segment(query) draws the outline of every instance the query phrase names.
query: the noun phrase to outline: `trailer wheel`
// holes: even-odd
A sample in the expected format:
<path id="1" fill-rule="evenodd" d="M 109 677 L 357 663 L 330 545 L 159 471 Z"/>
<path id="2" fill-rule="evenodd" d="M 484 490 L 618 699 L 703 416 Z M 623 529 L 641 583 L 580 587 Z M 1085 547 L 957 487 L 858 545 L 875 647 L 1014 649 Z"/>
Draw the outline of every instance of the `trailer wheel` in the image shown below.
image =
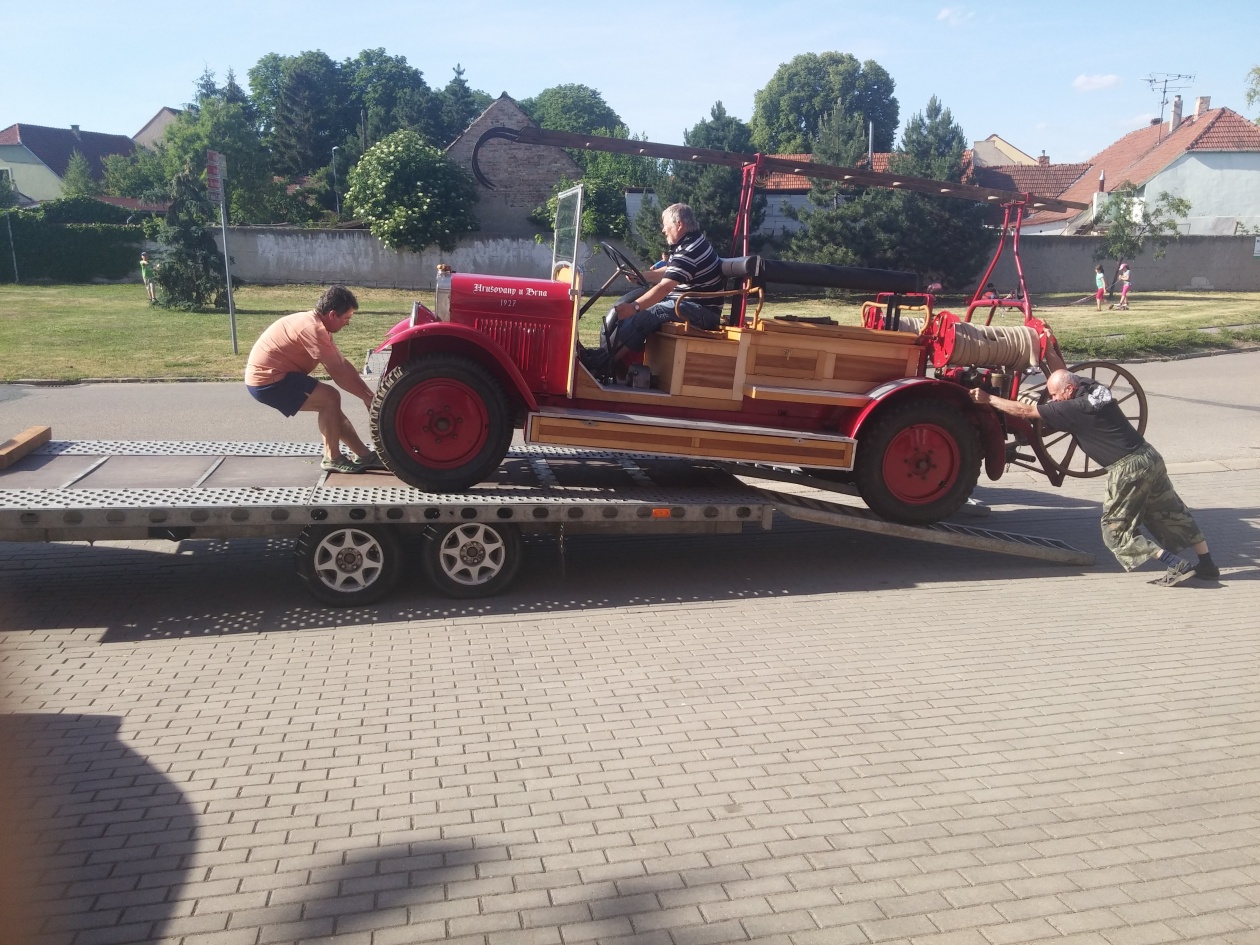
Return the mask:
<path id="1" fill-rule="evenodd" d="M 495 470 L 507 452 L 512 433 L 512 420 L 507 398 L 498 382 L 484 367 L 469 358 L 447 354 L 434 354 L 415 359 L 389 372 L 380 383 L 371 410 L 372 432 L 387 467 L 402 480 L 427 492 L 458 492 L 484 480 Z"/>
<path id="2" fill-rule="evenodd" d="M 519 570 L 522 554 L 522 542 L 519 528 L 513 524 L 470 522 L 428 529 L 425 535 L 422 563 L 426 576 L 439 591 L 449 597 L 463 599 L 493 596 L 506 588 Z"/>
<path id="3" fill-rule="evenodd" d="M 348 606 L 368 604 L 379 600 L 392 590 L 400 574 L 401 549 L 392 528 L 377 526 L 335 526 L 309 526 L 299 535 L 295 550 L 299 575 L 315 598 L 335 606 Z"/>
<path id="4" fill-rule="evenodd" d="M 864 428 L 858 433 L 856 480 L 860 494 L 870 508 L 882 518 L 907 524 L 931 524 L 949 516 L 969 498 L 978 480 L 981 453 L 978 435 L 965 414 L 955 405 L 935 401 L 919 400 L 893 406 L 873 419 L 869 428 Z"/>

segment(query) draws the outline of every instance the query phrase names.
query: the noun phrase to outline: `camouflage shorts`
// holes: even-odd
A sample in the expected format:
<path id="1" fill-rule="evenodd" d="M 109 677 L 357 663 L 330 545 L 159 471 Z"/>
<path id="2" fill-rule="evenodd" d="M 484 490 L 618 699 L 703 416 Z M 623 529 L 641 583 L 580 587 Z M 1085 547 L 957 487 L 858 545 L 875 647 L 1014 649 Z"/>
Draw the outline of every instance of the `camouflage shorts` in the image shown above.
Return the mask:
<path id="1" fill-rule="evenodd" d="M 1127 571 L 1133 570 L 1152 558 L 1161 549 L 1176 553 L 1205 539 L 1195 521 L 1173 487 L 1160 454 L 1148 443 L 1108 467 L 1107 485 L 1102 514 L 1102 536 L 1105 544 Z M 1155 538 L 1154 543 L 1141 532 L 1143 526 Z"/>

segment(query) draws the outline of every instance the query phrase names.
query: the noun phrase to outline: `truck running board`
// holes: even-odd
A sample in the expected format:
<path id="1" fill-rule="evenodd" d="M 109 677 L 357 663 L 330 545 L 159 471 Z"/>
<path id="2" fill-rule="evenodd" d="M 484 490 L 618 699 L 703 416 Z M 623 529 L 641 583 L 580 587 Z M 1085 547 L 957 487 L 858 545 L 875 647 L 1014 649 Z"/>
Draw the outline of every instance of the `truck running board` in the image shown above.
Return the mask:
<path id="1" fill-rule="evenodd" d="M 1059 540 L 972 527 L 943 522 L 930 525 L 909 525 L 890 522 L 879 518 L 869 511 L 800 495 L 761 490 L 767 502 L 788 517 L 804 521 L 925 542 L 1030 558 L 1068 565 L 1091 566 L 1095 563 L 1095 555 L 1077 549 Z"/>

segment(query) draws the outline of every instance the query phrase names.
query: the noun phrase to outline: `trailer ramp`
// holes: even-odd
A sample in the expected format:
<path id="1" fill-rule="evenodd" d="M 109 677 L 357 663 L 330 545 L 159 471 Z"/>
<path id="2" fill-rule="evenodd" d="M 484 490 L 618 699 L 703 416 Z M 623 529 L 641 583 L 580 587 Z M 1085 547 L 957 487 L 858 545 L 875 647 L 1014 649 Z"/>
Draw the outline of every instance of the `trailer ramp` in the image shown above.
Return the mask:
<path id="1" fill-rule="evenodd" d="M 987 551 L 1076 566 L 1092 566 L 1095 561 L 1095 555 L 1077 549 L 1059 540 L 960 525 L 946 522 L 923 526 L 899 524 L 881 519 L 869 511 L 801 495 L 761 490 L 767 501 L 778 511 L 791 518 L 814 523 L 960 548 Z"/>

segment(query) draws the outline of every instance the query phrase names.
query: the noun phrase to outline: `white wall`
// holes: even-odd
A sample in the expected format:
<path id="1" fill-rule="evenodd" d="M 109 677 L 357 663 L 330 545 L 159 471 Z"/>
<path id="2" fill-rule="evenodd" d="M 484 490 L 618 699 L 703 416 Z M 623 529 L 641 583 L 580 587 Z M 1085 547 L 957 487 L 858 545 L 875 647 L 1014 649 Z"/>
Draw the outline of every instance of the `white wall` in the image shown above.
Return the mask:
<path id="1" fill-rule="evenodd" d="M 1191 201 L 1191 211 L 1181 232 L 1191 235 L 1234 235 L 1240 227 L 1253 228 L 1260 226 L 1260 152 L 1188 152 L 1151 179 L 1146 186 L 1145 193 L 1148 206 L 1153 206 L 1160 193 L 1164 191 Z"/>

